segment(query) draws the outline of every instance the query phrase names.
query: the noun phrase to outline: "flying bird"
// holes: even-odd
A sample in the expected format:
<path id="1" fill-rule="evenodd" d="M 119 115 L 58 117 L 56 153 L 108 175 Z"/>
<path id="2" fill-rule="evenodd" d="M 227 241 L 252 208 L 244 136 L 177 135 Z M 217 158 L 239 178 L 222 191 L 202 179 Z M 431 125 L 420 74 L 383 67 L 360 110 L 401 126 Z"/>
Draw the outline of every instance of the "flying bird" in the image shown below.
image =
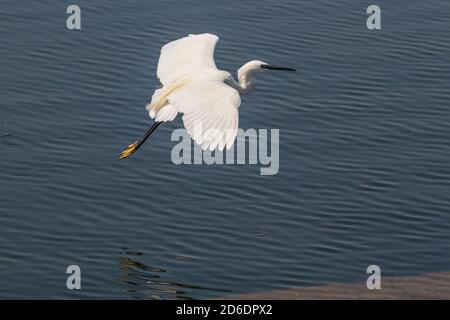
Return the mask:
<path id="1" fill-rule="evenodd" d="M 237 72 L 237 82 L 229 72 L 217 69 L 214 60 L 214 51 L 219 38 L 215 35 L 206 33 L 196 35 L 192 34 L 164 45 L 161 50 L 157 68 L 157 76 L 163 86 L 156 90 L 146 108 L 151 118 L 155 120 L 143 137 L 128 146 L 120 155 L 119 159 L 126 158 L 135 152 L 148 138 L 161 123 L 174 120 L 179 113 L 183 114 L 182 118 L 186 130 L 197 144 L 201 145 L 203 150 L 228 149 L 233 145 L 237 135 L 239 114 L 238 109 L 241 103 L 241 96 L 245 95 L 255 89 L 255 75 L 268 70 L 275 70 L 296 71 L 291 68 L 274 66 L 259 60 L 253 60 L 243 65 Z"/>

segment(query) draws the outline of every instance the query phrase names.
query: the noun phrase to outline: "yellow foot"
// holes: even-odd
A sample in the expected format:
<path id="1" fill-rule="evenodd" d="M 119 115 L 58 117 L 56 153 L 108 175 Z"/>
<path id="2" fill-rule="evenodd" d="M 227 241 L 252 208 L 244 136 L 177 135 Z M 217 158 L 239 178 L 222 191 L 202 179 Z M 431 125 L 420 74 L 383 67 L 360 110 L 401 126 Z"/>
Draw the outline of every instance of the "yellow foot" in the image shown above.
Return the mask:
<path id="1" fill-rule="evenodd" d="M 132 143 L 134 144 L 130 144 L 124 151 L 122 151 L 119 157 L 119 160 L 121 160 L 128 157 L 133 154 L 136 150 L 137 145 L 136 143 Z"/>

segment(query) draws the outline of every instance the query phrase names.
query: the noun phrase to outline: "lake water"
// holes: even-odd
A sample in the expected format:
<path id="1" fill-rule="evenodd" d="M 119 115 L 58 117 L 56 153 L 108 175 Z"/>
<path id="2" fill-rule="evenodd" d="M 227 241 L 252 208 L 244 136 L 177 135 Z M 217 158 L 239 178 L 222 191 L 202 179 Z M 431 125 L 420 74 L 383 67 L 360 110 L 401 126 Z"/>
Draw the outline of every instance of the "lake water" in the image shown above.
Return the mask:
<path id="1" fill-rule="evenodd" d="M 396 276 L 450 270 L 450 2 L 446 0 L 424 1 L 376 1 L 382 11 L 382 30 L 366 29 L 367 3 L 356 1 L 106 1 L 75 1 L 81 7 L 82 31 L 69 31 L 65 26 L 67 1 L 26 1 L 1 3 L 0 17 L 0 298 L 199 299 L 249 292 L 341 282 L 365 282 L 367 265 L 379 264 L 383 275 Z M 218 67 L 232 72 L 253 58 L 298 69 L 298 73 L 278 72 L 260 75 L 257 90 L 243 99 L 239 118 L 241 128 L 280 128 L 280 167 L 278 175 L 260 176 L 258 165 L 173 165 L 169 154 L 176 143 L 169 140 L 173 130 L 182 126 L 181 119 L 161 127 L 134 157 L 118 162 L 117 157 L 122 148 L 140 136 L 150 123 L 144 107 L 157 85 L 156 67 L 161 45 L 188 34 L 210 32 L 221 36 L 215 56 Z M 82 290 L 66 289 L 67 265 L 78 264 L 82 271 Z"/>

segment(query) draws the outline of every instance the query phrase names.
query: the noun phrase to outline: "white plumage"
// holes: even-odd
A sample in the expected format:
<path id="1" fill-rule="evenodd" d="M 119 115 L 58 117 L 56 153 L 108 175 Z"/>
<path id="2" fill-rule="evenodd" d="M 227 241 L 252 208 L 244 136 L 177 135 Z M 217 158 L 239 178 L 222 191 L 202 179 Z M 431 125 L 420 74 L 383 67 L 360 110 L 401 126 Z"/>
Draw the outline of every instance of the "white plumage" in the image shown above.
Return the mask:
<path id="1" fill-rule="evenodd" d="M 174 41 L 167 44 L 162 47 L 157 69 L 157 76 L 163 85 L 165 85 L 184 76 L 195 73 L 202 70 L 217 70 L 214 60 L 214 49 L 219 39 L 216 35 L 206 34 L 194 35 L 192 34 L 188 36 Z"/>
<path id="2" fill-rule="evenodd" d="M 215 35 L 207 34 L 192 35 L 170 42 L 162 47 L 157 69 L 157 75 L 163 87 L 155 90 L 150 103 L 145 107 L 149 112 L 150 117 L 156 121 L 143 138 L 130 146 L 121 154 L 120 159 L 128 157 L 145 141 L 161 122 L 171 121 L 175 119 L 178 113 L 183 113 L 183 123 L 191 137 L 205 150 L 230 148 L 233 144 L 237 134 L 239 122 L 238 109 L 241 103 L 240 96 L 248 93 L 255 88 L 254 75 L 265 70 L 295 70 L 290 68 L 274 67 L 258 60 L 249 61 L 238 70 L 238 83 L 234 80 L 230 73 L 217 69 L 214 60 L 214 51 L 219 38 Z"/>
<path id="3" fill-rule="evenodd" d="M 166 44 L 162 49 L 158 64 L 157 75 L 164 88 L 156 90 L 151 102 L 147 107 L 151 118 L 163 122 L 173 120 L 178 112 L 183 114 L 184 126 L 193 139 L 205 149 L 213 150 L 217 147 L 221 150 L 232 146 L 236 136 L 238 127 L 238 108 L 241 102 L 239 92 L 234 88 L 223 82 L 230 77 L 230 73 L 217 70 L 214 60 L 214 50 L 219 38 L 211 34 L 203 34 L 199 35 L 192 35 Z M 164 98 L 168 101 L 162 106 L 158 105 L 159 100 Z"/>

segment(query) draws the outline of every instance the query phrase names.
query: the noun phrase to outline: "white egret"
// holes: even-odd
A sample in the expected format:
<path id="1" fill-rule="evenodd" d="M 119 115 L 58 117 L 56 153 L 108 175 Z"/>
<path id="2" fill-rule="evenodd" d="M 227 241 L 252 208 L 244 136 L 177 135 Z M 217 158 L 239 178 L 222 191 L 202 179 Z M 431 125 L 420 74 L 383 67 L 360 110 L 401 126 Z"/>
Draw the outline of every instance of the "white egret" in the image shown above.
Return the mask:
<path id="1" fill-rule="evenodd" d="M 151 134 L 161 123 L 174 120 L 178 113 L 182 113 L 184 125 L 190 135 L 204 150 L 208 149 L 213 150 L 217 148 L 221 150 L 232 146 L 236 137 L 238 128 L 238 111 L 241 101 L 240 96 L 244 95 L 255 89 L 254 75 L 267 70 L 278 70 L 295 71 L 295 69 L 284 67 L 277 67 L 258 60 L 251 61 L 243 65 L 237 72 L 238 81 L 235 81 L 229 72 L 218 70 L 214 61 L 214 50 L 219 38 L 215 35 L 207 34 L 190 35 L 167 44 L 162 47 L 157 68 L 157 76 L 162 84 L 162 87 L 154 92 L 151 101 L 146 107 L 151 118 L 155 120 L 143 137 L 134 143 L 129 145 L 120 155 L 119 159 L 123 159 L 134 153 L 148 138 Z"/>

